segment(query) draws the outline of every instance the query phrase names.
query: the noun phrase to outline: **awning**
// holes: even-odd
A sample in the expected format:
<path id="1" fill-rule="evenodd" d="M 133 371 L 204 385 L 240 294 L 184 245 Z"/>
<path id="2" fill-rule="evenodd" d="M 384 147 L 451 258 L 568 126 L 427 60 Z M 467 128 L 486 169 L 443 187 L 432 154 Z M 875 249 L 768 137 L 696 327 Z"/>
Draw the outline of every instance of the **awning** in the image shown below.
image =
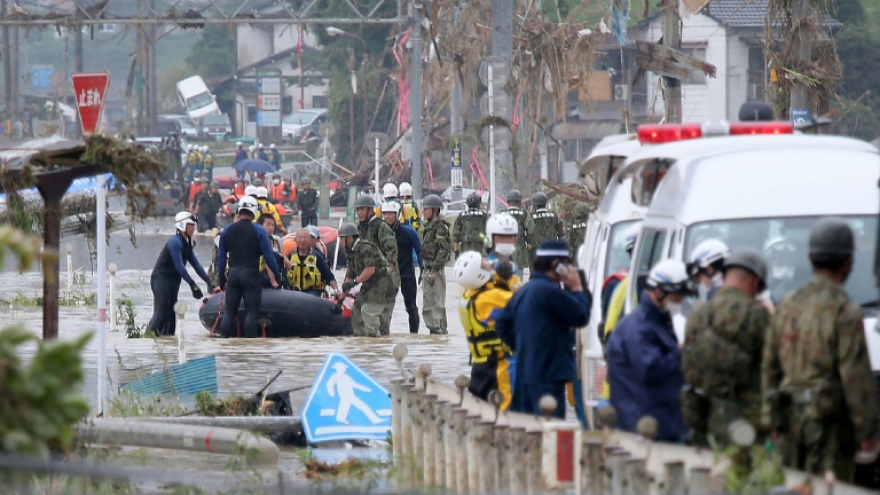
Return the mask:
<path id="1" fill-rule="evenodd" d="M 551 136 L 557 140 L 561 141 L 578 140 L 589 140 L 598 141 L 607 136 L 620 133 L 622 128 L 622 122 L 587 122 L 577 121 L 575 122 L 567 122 L 556 124 L 551 131 Z"/>

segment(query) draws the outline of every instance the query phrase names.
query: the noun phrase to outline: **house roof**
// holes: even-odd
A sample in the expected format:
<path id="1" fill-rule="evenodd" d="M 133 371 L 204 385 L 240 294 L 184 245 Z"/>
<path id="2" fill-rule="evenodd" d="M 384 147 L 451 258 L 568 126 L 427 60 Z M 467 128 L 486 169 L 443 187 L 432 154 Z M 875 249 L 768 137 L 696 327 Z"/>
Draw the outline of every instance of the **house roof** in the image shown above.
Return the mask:
<path id="1" fill-rule="evenodd" d="M 722 25 L 738 29 L 758 29 L 763 30 L 766 24 L 769 7 L 769 0 L 711 0 L 708 4 L 700 13 L 706 15 Z M 828 16 L 825 25 L 830 28 L 836 28 L 843 27 L 841 23 L 833 17 Z M 659 11 L 639 23 L 640 27 L 660 17 Z"/>

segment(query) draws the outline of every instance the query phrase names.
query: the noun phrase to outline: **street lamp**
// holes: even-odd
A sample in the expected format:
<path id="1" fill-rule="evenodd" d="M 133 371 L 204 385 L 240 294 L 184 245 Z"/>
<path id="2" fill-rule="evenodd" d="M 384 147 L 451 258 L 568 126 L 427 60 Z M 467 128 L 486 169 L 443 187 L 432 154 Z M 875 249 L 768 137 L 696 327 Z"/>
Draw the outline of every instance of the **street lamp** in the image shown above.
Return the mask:
<path id="1" fill-rule="evenodd" d="M 325 32 L 332 37 L 348 36 L 356 39 L 362 44 L 362 78 L 364 87 L 363 94 L 363 132 L 365 137 L 368 131 L 367 126 L 367 87 L 366 70 L 368 54 L 365 42 L 362 37 L 350 32 L 332 26 L 328 26 Z M 352 88 L 352 94 L 357 95 L 356 80 L 353 63 L 349 70 L 351 70 Z M 353 148 L 350 151 L 352 159 L 352 164 L 354 164 L 355 152 L 353 145 L 349 145 Z M 354 116 L 353 115 L 353 99 L 350 99 L 351 105 L 351 120 L 353 125 Z M 353 143 L 353 132 L 350 130 L 350 138 Z"/>

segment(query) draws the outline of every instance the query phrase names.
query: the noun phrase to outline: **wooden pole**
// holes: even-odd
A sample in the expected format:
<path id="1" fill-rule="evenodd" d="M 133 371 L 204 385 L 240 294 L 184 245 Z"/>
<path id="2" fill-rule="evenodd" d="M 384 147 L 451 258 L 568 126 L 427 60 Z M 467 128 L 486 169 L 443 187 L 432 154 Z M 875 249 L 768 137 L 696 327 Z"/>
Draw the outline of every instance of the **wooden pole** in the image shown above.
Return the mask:
<path id="1" fill-rule="evenodd" d="M 62 213 L 61 200 L 73 180 L 69 174 L 54 173 L 42 175 L 38 178 L 38 189 L 44 202 L 44 253 L 59 253 Z M 59 289 L 59 256 L 50 256 L 43 260 L 43 340 L 57 338 L 58 334 Z M 102 238 L 97 242 L 103 242 Z"/>

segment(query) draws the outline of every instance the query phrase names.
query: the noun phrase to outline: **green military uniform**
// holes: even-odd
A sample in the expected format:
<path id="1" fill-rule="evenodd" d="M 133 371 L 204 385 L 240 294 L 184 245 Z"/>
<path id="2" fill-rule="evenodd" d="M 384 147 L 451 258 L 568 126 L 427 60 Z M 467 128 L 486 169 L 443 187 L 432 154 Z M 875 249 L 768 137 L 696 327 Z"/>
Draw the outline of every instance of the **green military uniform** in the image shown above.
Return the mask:
<path id="1" fill-rule="evenodd" d="M 518 207 L 513 206 L 504 211 L 512 216 L 517 221 L 518 227 L 518 233 L 516 241 L 516 249 L 511 257 L 520 269 L 526 269 L 529 265 L 529 255 L 530 251 L 535 244 L 532 238 L 534 234 L 534 222 L 531 215 L 527 212 Z"/>
<path id="2" fill-rule="evenodd" d="M 550 211 L 545 208 L 538 208 L 532 216 L 534 225 L 534 231 L 532 247 L 532 252 L 543 242 L 547 240 L 555 240 L 564 239 L 565 234 L 564 229 L 563 222 L 555 212 Z"/>
<path id="3" fill-rule="evenodd" d="M 485 233 L 488 216 L 486 212 L 476 208 L 469 208 L 468 210 L 460 214 L 455 221 L 453 231 L 453 241 L 458 247 L 458 252 L 476 251 L 485 255 Z"/>
<path id="4" fill-rule="evenodd" d="M 808 283 L 785 299 L 778 307 L 771 323 L 764 350 L 762 373 L 762 385 L 765 400 L 762 410 L 762 420 L 781 434 L 783 462 L 788 466 L 820 475 L 831 469 L 840 481 L 852 481 L 855 470 L 854 457 L 859 448 L 860 441 L 870 439 L 877 433 L 880 419 L 876 387 L 867 352 L 861 308 L 848 297 L 842 286 L 822 275 L 815 275 Z"/>
<path id="5" fill-rule="evenodd" d="M 566 239 L 570 247 L 572 258 L 576 260 L 579 249 L 584 242 L 587 228 L 587 224 L 589 217 L 590 209 L 588 205 L 584 203 L 577 203 L 573 210 L 571 217 L 571 221 L 566 229 Z"/>
<path id="6" fill-rule="evenodd" d="M 446 287 L 445 266 L 450 257 L 451 243 L 449 225 L 438 217 L 425 222 L 422 228 L 422 256 L 427 273 L 422 283 L 423 295 L 423 308 L 422 313 L 424 321 L 431 334 L 447 334 L 447 321 L 445 304 L 446 296 Z"/>
<path id="7" fill-rule="evenodd" d="M 687 425 L 693 430 L 695 443 L 707 447 L 709 435 L 721 446 L 728 444 L 727 431 L 729 423 L 736 419 L 745 419 L 757 427 L 760 423 L 761 388 L 760 369 L 765 335 L 770 319 L 769 313 L 760 302 L 731 287 L 721 287 L 711 299 L 697 308 L 687 319 L 682 357 L 682 370 L 689 387 L 683 396 L 682 407 Z"/>
<path id="8" fill-rule="evenodd" d="M 396 238 L 393 230 L 383 219 L 373 215 L 368 221 L 358 223 L 360 238 L 369 241 L 378 247 L 389 262 L 389 268 L 391 275 L 391 284 L 388 289 L 385 308 L 381 318 L 380 335 L 389 335 L 391 318 L 395 304 L 397 293 L 401 284 L 399 267 L 397 265 L 397 247 Z"/>
<path id="9" fill-rule="evenodd" d="M 370 279 L 363 283 L 352 310 L 352 325 L 354 335 L 376 337 L 380 335 L 380 319 L 386 304 L 387 295 L 391 281 L 391 276 L 388 269 L 388 262 L 378 247 L 370 242 L 359 238 L 350 249 L 346 249 L 347 261 L 346 279 L 355 280 L 366 267 L 376 267 L 376 272 Z"/>

